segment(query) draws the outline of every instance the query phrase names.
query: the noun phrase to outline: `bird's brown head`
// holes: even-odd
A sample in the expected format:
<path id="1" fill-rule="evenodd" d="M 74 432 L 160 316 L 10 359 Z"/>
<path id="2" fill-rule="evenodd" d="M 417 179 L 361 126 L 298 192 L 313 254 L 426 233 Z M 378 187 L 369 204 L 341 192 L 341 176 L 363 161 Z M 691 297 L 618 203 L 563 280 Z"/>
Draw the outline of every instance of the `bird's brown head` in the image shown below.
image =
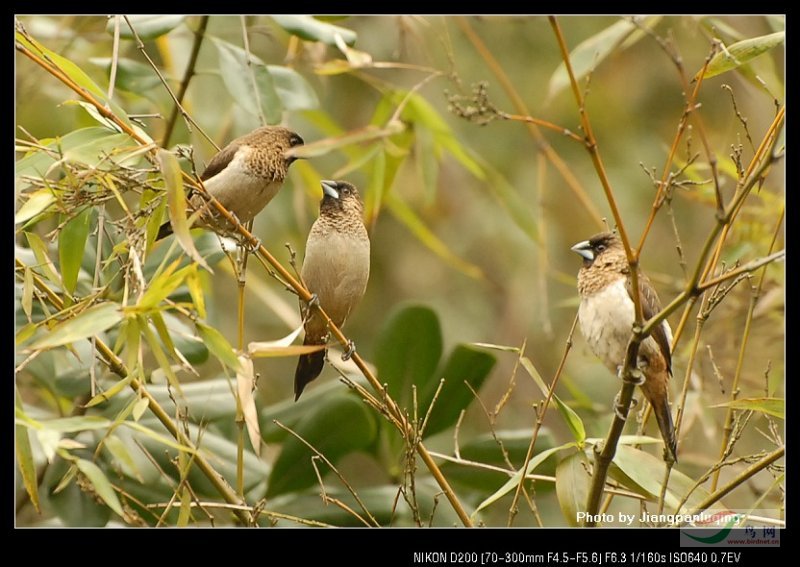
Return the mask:
<path id="1" fill-rule="evenodd" d="M 297 158 L 290 153 L 291 149 L 304 144 L 303 138 L 293 131 L 281 126 L 265 126 L 257 129 L 242 139 L 243 144 L 259 149 L 258 156 L 269 157 L 270 161 L 275 160 L 281 160 L 265 165 L 269 171 L 283 172 L 283 178 L 288 168 Z"/>
<path id="2" fill-rule="evenodd" d="M 571 249 L 583 258 L 583 266 L 586 268 L 590 267 L 600 258 L 612 256 L 617 256 L 621 251 L 624 259 L 624 251 L 620 240 L 617 235 L 611 232 L 604 232 L 594 235 L 589 239 L 575 244 Z"/>
<path id="3" fill-rule="evenodd" d="M 320 211 L 322 215 L 353 217 L 361 219 L 363 211 L 363 204 L 357 188 L 349 182 L 343 181 L 322 180 L 321 184 L 324 194 L 320 206 Z"/>

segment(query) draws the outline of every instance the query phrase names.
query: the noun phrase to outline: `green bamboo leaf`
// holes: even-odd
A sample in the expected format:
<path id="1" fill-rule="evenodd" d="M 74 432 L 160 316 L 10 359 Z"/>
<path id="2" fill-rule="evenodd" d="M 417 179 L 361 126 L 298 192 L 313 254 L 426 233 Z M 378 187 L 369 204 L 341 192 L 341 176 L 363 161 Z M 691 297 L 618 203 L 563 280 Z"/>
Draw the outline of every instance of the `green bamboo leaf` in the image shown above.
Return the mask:
<path id="1" fill-rule="evenodd" d="M 590 467 L 587 457 L 583 451 L 576 451 L 561 460 L 556 469 L 556 493 L 562 513 L 570 526 L 578 528 L 581 524 L 578 520 L 578 512 L 585 510 L 591 481 L 591 477 L 588 472 Z"/>
<path id="2" fill-rule="evenodd" d="M 142 40 L 154 39 L 168 33 L 179 26 L 187 16 L 177 15 L 130 15 L 125 17 L 130 21 L 130 27 L 124 18 L 120 18 L 119 27 L 119 34 L 120 38 L 129 39 L 135 39 L 131 26 Z M 115 27 L 114 17 L 110 17 L 106 26 L 106 31 L 113 36 Z"/>
<path id="3" fill-rule="evenodd" d="M 30 248 L 33 252 L 38 264 L 37 269 L 51 282 L 62 288 L 62 280 L 53 263 L 50 259 L 47 247 L 38 234 L 28 232 L 24 232 L 26 238 Z"/>
<path id="4" fill-rule="evenodd" d="M 177 268 L 181 263 L 181 258 L 177 258 L 154 277 L 149 282 L 146 290 L 132 310 L 143 313 L 156 309 L 160 303 L 174 291 L 177 287 L 181 285 L 189 272 L 191 266 L 187 266 L 176 272 Z"/>
<path id="5" fill-rule="evenodd" d="M 37 476 L 37 472 L 33 458 L 28 430 L 24 424 L 17 423 L 15 426 L 15 437 L 16 459 L 25 488 L 36 511 L 41 513 L 39 498 Z M 17 413 L 23 413 L 22 402 L 18 391 L 15 386 L 15 405 Z"/>
<path id="6" fill-rule="evenodd" d="M 336 35 L 342 36 L 341 37 L 347 45 L 353 45 L 357 38 L 356 33 L 349 29 L 323 22 L 310 16 L 300 15 L 271 15 L 272 19 L 284 30 L 305 40 L 312 41 L 319 41 L 332 46 L 336 45 Z"/>
<path id="7" fill-rule="evenodd" d="M 785 32 L 782 31 L 737 42 L 718 52 L 709 63 L 705 70 L 704 78 L 709 78 L 739 67 L 769 50 L 783 44 L 785 39 Z M 702 69 L 695 75 L 695 80 L 699 79 Z"/>
<path id="8" fill-rule="evenodd" d="M 283 107 L 287 110 L 291 111 L 300 110 L 311 110 L 319 107 L 319 100 L 315 91 L 304 77 L 292 68 L 283 66 L 267 65 L 266 67 L 273 80 L 274 87 Z"/>
<path id="9" fill-rule="evenodd" d="M 25 267 L 23 273 L 23 288 L 21 302 L 21 306 L 28 320 L 31 321 L 33 305 L 33 295 L 34 287 L 33 272 L 30 267 Z M 19 334 L 16 339 L 19 340 Z"/>
<path id="10" fill-rule="evenodd" d="M 34 40 L 30 40 L 18 31 L 16 34 L 16 40 L 23 45 L 29 48 L 30 50 L 43 56 L 52 64 L 58 68 L 73 81 L 85 89 L 99 101 L 109 108 L 116 116 L 126 123 L 130 125 L 126 112 L 117 104 L 113 101 L 110 101 L 106 99 L 107 92 L 96 84 L 83 70 L 70 60 L 48 49 L 38 42 Z"/>
<path id="11" fill-rule="evenodd" d="M 552 399 L 570 430 L 576 442 L 581 446 L 586 439 L 586 434 L 585 427 L 582 421 L 575 411 L 566 404 L 554 393 Z M 534 380 L 545 398 L 546 398 L 549 390 L 533 364 L 527 357 L 521 357 L 520 362 L 523 367 Z"/>
<path id="12" fill-rule="evenodd" d="M 215 357 L 227 366 L 236 371 L 240 369 L 239 361 L 233 348 L 221 333 L 217 329 L 199 322 L 196 323 L 199 334 L 204 343 Z"/>
<path id="13" fill-rule="evenodd" d="M 27 200 L 16 213 L 14 222 L 17 224 L 23 223 L 41 213 L 57 200 L 51 189 L 44 188 L 36 191 L 29 195 Z"/>
<path id="14" fill-rule="evenodd" d="M 357 398 L 346 393 L 330 396 L 312 413 L 307 415 L 293 428 L 295 432 L 335 465 L 344 455 L 364 449 L 373 443 L 377 433 L 377 426 L 375 415 Z M 317 477 L 310 459 L 314 454 L 306 445 L 291 434 L 286 439 L 270 475 L 266 497 L 270 498 L 281 494 L 300 491 L 317 483 Z M 321 462 L 317 463 L 323 475 L 327 470 L 327 466 Z"/>
<path id="15" fill-rule="evenodd" d="M 526 456 L 533 432 L 531 429 L 500 430 L 478 436 L 459 446 L 461 460 L 496 467 L 499 471 L 447 461 L 441 465 L 441 471 L 448 481 L 485 494 L 495 490 L 498 484 L 512 475 L 516 470 L 507 470 L 506 454 L 513 466 L 521 466 Z M 555 443 L 553 435 L 546 427 L 542 427 L 539 432 L 534 455 L 554 447 Z M 550 459 L 538 466 L 538 473 L 544 475 L 555 475 L 555 464 Z M 536 484 L 536 493 L 540 494 L 546 490 L 552 489 L 552 483 L 542 482 Z"/>
<path id="16" fill-rule="evenodd" d="M 90 461 L 83 459 L 77 459 L 76 464 L 78 468 L 94 486 L 96 492 L 111 509 L 120 516 L 125 516 L 118 498 L 111 484 L 101 469 L 96 465 Z"/>
<path id="17" fill-rule="evenodd" d="M 412 411 L 412 386 L 416 386 L 419 394 L 428 387 L 430 383 L 436 382 L 434 374 L 442 353 L 442 336 L 439 321 L 435 312 L 428 307 L 412 305 L 397 310 L 388 319 L 378 336 L 375 348 L 375 359 L 380 381 L 387 385 L 389 394 L 396 400 L 402 410 Z"/>
<path id="18" fill-rule="evenodd" d="M 48 140 L 40 140 L 40 144 L 46 149 L 37 149 L 30 152 L 24 157 L 16 162 L 15 166 L 16 184 L 18 189 L 25 187 L 27 183 L 21 178 L 24 176 L 40 178 L 51 177 L 58 168 L 53 168 L 54 164 L 60 160 L 63 152 L 116 135 L 106 128 L 98 127 L 89 127 L 72 131 L 64 136 Z M 114 148 L 109 147 L 109 152 Z"/>
<path id="19" fill-rule="evenodd" d="M 781 398 L 755 397 L 757 398 L 743 398 L 724 403 L 714 405 L 710 407 L 729 407 L 735 409 L 756 411 L 770 415 L 780 419 L 785 419 L 785 400 Z"/>
<path id="20" fill-rule="evenodd" d="M 127 446 L 117 435 L 111 434 L 104 438 L 103 446 L 116 462 L 124 474 L 130 477 L 137 479 L 140 483 L 144 483 L 144 479 L 141 474 L 138 467 Z"/>
<path id="21" fill-rule="evenodd" d="M 393 193 L 385 195 L 385 205 L 395 218 L 400 222 L 423 244 L 453 268 L 472 278 L 480 280 L 486 278 L 481 268 L 459 257 L 440 239 L 427 227 L 423 221 L 409 206 Z"/>
<path id="22" fill-rule="evenodd" d="M 73 416 L 71 417 L 61 418 L 39 421 L 38 423 L 41 429 L 51 431 L 62 433 L 68 433 L 92 430 L 108 429 L 112 423 L 107 418 L 100 416 Z"/>
<path id="23" fill-rule="evenodd" d="M 51 329 L 48 334 L 31 344 L 28 350 L 39 350 L 68 344 L 97 335 L 107 330 L 123 320 L 124 316 L 116 303 L 106 302 L 91 307 L 74 317 L 64 320 Z"/>
<path id="24" fill-rule="evenodd" d="M 618 445 L 616 453 L 609 471 L 610 476 L 632 490 L 645 495 L 654 501 L 659 497 L 665 475 L 665 465 L 662 459 L 656 457 L 646 452 L 627 445 Z M 673 468 L 669 478 L 669 482 L 665 495 L 665 508 L 678 513 L 684 513 L 692 509 L 709 496 L 708 491 L 702 487 L 696 487 L 696 482 L 678 470 Z M 705 511 L 710 513 L 726 510 L 719 500 Z M 691 490 L 691 494 L 681 510 L 677 510 L 678 504 Z"/>
<path id="25" fill-rule="evenodd" d="M 157 153 L 157 160 L 162 173 L 167 191 L 170 221 L 176 238 L 187 255 L 209 272 L 213 272 L 197 251 L 191 237 L 186 216 L 186 200 L 183 188 L 181 169 L 177 158 L 173 153 L 160 148 Z"/>
<path id="26" fill-rule="evenodd" d="M 164 352 L 160 342 L 157 338 L 148 324 L 144 316 L 138 315 L 139 327 L 155 358 L 160 368 L 163 372 L 171 386 L 182 395 L 182 389 L 179 381 L 172 368 L 169 360 Z"/>
<path id="27" fill-rule="evenodd" d="M 219 56 L 220 73 L 224 84 L 232 98 L 240 107 L 249 112 L 258 115 L 257 109 L 260 109 L 268 124 L 276 124 L 281 120 L 282 110 L 281 100 L 277 93 L 272 76 L 263 61 L 239 47 L 214 37 L 213 42 L 217 48 Z"/>
<path id="28" fill-rule="evenodd" d="M 127 391 L 127 387 L 132 379 L 132 375 L 129 375 L 118 381 L 110 388 L 98 394 L 86 403 L 84 407 L 92 407 L 107 401 L 123 391 Z"/>
<path id="29" fill-rule="evenodd" d="M 431 436 L 454 425 L 462 410 L 468 407 L 475 399 L 473 390 L 477 393 L 496 363 L 496 357 L 487 352 L 475 349 L 467 345 L 458 345 L 450 355 L 441 374 L 445 381 L 426 425 L 424 436 Z M 422 388 L 418 396 L 418 402 L 422 412 L 426 412 L 439 385 L 438 380 L 429 380 Z"/>
<path id="30" fill-rule="evenodd" d="M 66 291 L 70 294 L 74 293 L 84 254 L 84 250 L 89 233 L 92 219 L 92 209 L 87 207 L 67 222 L 59 233 L 58 240 L 59 260 L 62 279 Z"/>
<path id="31" fill-rule="evenodd" d="M 516 489 L 523 475 L 522 470 L 518 470 L 514 474 L 502 487 L 480 503 L 470 517 L 474 520 L 478 512 L 500 499 L 511 491 Z M 529 475 L 550 457 L 560 451 L 568 448 L 575 447 L 575 443 L 568 443 L 563 445 L 545 450 L 537 454 L 531 458 L 525 471 L 524 475 Z"/>
<path id="32" fill-rule="evenodd" d="M 582 42 L 572 50 L 569 57 L 575 78 L 578 82 L 619 47 L 626 48 L 645 36 L 645 33 L 628 19 L 622 19 Z M 562 62 L 551 77 L 548 90 L 547 101 L 552 100 L 563 88 L 567 87 L 570 83 L 565 64 Z M 660 20 L 662 16 L 650 16 L 642 19 L 641 26 L 652 29 Z"/>

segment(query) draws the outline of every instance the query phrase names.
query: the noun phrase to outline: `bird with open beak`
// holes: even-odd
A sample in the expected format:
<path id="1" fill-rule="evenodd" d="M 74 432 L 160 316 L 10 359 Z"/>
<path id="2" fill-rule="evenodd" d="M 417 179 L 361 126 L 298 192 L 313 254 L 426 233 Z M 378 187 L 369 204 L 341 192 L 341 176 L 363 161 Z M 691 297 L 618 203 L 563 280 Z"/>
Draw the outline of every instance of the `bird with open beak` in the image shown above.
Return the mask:
<path id="1" fill-rule="evenodd" d="M 213 157 L 200 177 L 206 190 L 243 223 L 249 222 L 272 200 L 282 186 L 290 165 L 296 158 L 285 154 L 291 148 L 302 145 L 305 141 L 296 133 L 281 126 L 264 126 L 233 140 Z M 190 199 L 192 206 L 203 211 L 196 225 L 209 227 L 224 232 L 230 230 L 229 223 L 218 220 L 216 212 L 201 194 L 194 194 Z M 159 229 L 157 240 L 172 234 L 171 222 L 165 222 Z"/>
<path id="2" fill-rule="evenodd" d="M 338 328 L 342 326 L 365 293 L 370 269 L 370 241 L 362 219 L 363 204 L 356 188 L 348 182 L 323 180 L 321 184 L 324 193 L 320 206 L 320 213 L 309 234 L 301 274 L 302 280 L 314 297 L 312 304 L 317 301 Z M 321 373 L 325 357 L 325 349 L 300 356 L 296 370 L 294 383 L 295 401 L 299 398 L 305 387 Z M 304 319 L 305 334 L 304 345 L 326 345 L 328 336 L 327 324 L 318 311 L 306 302 L 301 301 L 301 309 Z M 354 348 L 352 344 L 343 357 L 345 359 L 352 355 Z"/>
<path id="3" fill-rule="evenodd" d="M 594 354 L 613 372 L 618 373 L 622 367 L 635 318 L 635 310 L 629 264 L 621 240 L 612 232 L 603 232 L 577 244 L 570 248 L 584 259 L 578 274 L 578 288 L 581 299 L 578 314 L 581 331 Z M 640 387 L 651 405 L 666 448 L 665 457 L 677 461 L 677 442 L 669 405 L 669 379 L 671 375 L 671 357 L 672 333 L 669 325 L 665 319 L 641 343 L 638 351 L 637 368 L 641 377 Z M 644 319 L 648 320 L 662 309 L 654 288 L 644 274 L 638 271 L 638 293 Z"/>

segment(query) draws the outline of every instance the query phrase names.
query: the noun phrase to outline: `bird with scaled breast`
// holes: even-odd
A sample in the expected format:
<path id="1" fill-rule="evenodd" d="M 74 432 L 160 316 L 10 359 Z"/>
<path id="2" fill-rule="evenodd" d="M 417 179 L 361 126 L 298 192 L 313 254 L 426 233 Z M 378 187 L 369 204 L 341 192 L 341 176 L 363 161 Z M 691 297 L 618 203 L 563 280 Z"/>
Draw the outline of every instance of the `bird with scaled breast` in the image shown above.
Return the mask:
<path id="1" fill-rule="evenodd" d="M 287 128 L 279 126 L 264 126 L 233 140 L 213 157 L 200 177 L 206 190 L 243 223 L 249 222 L 271 201 L 281 187 L 291 164 L 296 158 L 285 154 L 289 149 L 304 144 L 302 137 Z M 197 224 L 223 231 L 230 231 L 229 223 L 218 220 L 216 212 L 201 194 L 195 194 L 190 199 L 194 209 L 204 209 Z M 173 233 L 171 222 L 166 222 L 160 227 L 156 241 Z"/>
<path id="2" fill-rule="evenodd" d="M 307 240 L 304 260 L 301 271 L 301 277 L 308 290 L 337 327 L 342 327 L 365 293 L 370 271 L 370 241 L 362 219 L 363 205 L 356 186 L 344 181 L 323 180 L 321 184 L 324 194 L 320 204 L 320 214 L 311 229 Z M 324 364 L 325 349 L 299 356 L 294 382 L 295 402 L 308 384 L 320 375 Z M 326 345 L 328 336 L 327 324 L 316 309 L 301 300 L 305 332 L 304 345 Z M 343 357 L 345 359 L 352 355 L 354 348 L 352 344 Z"/>
<path id="3" fill-rule="evenodd" d="M 583 258 L 583 265 L 578 274 L 578 288 L 581 298 L 578 315 L 581 331 L 594 354 L 613 372 L 617 373 L 622 367 L 635 318 L 635 310 L 629 264 L 621 240 L 612 232 L 603 232 L 577 244 L 570 248 Z M 677 441 L 669 405 L 669 379 L 672 373 L 671 362 L 672 332 L 666 319 L 652 330 L 651 334 L 640 343 L 636 365 L 643 379 L 639 385 L 651 405 L 665 445 L 673 460 L 677 461 Z M 637 275 L 639 297 L 645 322 L 662 310 L 655 290 L 645 275 L 640 270 Z"/>

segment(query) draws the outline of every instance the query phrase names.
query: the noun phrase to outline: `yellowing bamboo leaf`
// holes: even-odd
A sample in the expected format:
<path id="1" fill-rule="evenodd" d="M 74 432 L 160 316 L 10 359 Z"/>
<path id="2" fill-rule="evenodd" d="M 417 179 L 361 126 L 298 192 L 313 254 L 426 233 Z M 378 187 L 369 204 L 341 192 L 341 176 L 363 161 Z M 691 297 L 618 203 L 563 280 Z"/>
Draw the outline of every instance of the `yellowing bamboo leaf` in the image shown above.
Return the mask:
<path id="1" fill-rule="evenodd" d="M 29 437 L 28 428 L 18 422 L 15 426 L 15 435 L 16 459 L 23 482 L 25 488 L 35 509 L 40 513 L 40 508 L 38 490 L 37 473 L 34 462 Z M 23 412 L 22 403 L 19 393 L 15 387 L 15 402 L 17 412 Z"/>
<path id="2" fill-rule="evenodd" d="M 157 153 L 157 159 L 164 179 L 167 192 L 169 216 L 175 236 L 183 250 L 196 262 L 209 272 L 214 273 L 197 251 L 192 240 L 186 215 L 186 200 L 183 187 L 181 170 L 176 156 L 167 150 L 159 149 Z"/>
<path id="3" fill-rule="evenodd" d="M 254 395 L 256 390 L 255 377 L 252 360 L 245 356 L 238 356 L 240 371 L 236 373 L 237 385 L 237 392 L 241 409 L 247 426 L 248 434 L 251 444 L 256 455 L 260 456 L 261 452 L 261 438 L 258 417 Z"/>
<path id="4" fill-rule="evenodd" d="M 54 326 L 49 333 L 29 346 L 29 350 L 36 350 L 55 347 L 71 343 L 97 335 L 116 325 L 123 319 L 123 315 L 117 303 L 107 302 L 89 308 L 73 318 L 67 319 Z"/>
<path id="5" fill-rule="evenodd" d="M 55 202 L 56 198 L 51 190 L 45 188 L 36 191 L 31 194 L 26 202 L 20 207 L 15 216 L 15 224 L 23 223 L 39 214 L 48 208 L 51 204 Z"/>
<path id="6" fill-rule="evenodd" d="M 756 411 L 782 419 L 784 419 L 785 413 L 785 399 L 779 398 L 755 397 L 757 398 L 742 398 L 728 402 L 715 405 L 710 407 L 729 407 L 735 409 Z"/>
<path id="7" fill-rule="evenodd" d="M 132 378 L 129 374 L 128 376 L 118 381 L 111 387 L 107 390 L 98 394 L 86 403 L 84 407 L 91 407 L 107 401 L 122 391 L 126 389 Z"/>
<path id="8" fill-rule="evenodd" d="M 134 406 L 132 413 L 134 420 L 138 422 L 142 416 L 149 407 L 149 398 L 142 398 L 138 400 Z"/>
<path id="9" fill-rule="evenodd" d="M 33 274 L 32 270 L 27 265 L 24 269 L 23 278 L 23 289 L 21 301 L 21 306 L 29 321 L 31 321 L 33 301 L 33 291 L 34 287 Z"/>
<path id="10" fill-rule="evenodd" d="M 775 33 L 739 41 L 723 49 L 715 55 L 706 67 L 704 77 L 709 78 L 739 67 L 769 50 L 783 43 L 785 39 L 785 32 L 781 31 Z M 695 81 L 700 78 L 701 69 L 695 77 Z"/>
<path id="11" fill-rule="evenodd" d="M 35 256 L 38 263 L 38 267 L 41 272 L 47 279 L 61 287 L 62 285 L 62 280 L 48 254 L 47 247 L 37 234 L 29 232 L 24 232 L 29 245 Z"/>

